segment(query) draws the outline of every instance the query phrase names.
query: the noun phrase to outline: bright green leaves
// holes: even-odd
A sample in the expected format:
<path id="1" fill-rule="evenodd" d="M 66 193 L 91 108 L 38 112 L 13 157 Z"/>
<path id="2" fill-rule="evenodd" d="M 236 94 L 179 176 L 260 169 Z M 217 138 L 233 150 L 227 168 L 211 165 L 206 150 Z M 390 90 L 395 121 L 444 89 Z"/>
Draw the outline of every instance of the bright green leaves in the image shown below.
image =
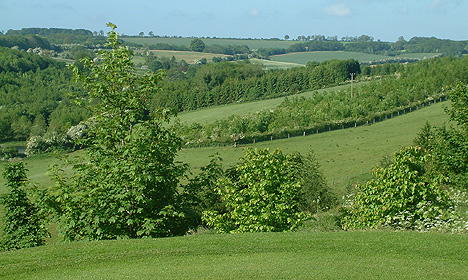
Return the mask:
<path id="1" fill-rule="evenodd" d="M 307 213 L 301 211 L 300 206 L 303 201 L 301 195 L 302 191 L 300 182 L 298 178 L 299 162 L 295 155 L 285 155 L 279 150 L 270 151 L 269 149 L 247 149 L 241 163 L 227 176 L 218 181 L 218 192 L 227 209 L 224 213 L 214 210 L 204 212 L 203 219 L 207 224 L 220 232 L 245 232 L 268 231 L 288 231 L 296 229 L 309 217 Z"/>
<path id="2" fill-rule="evenodd" d="M 59 174 L 54 177 L 59 183 L 51 193 L 53 202 L 62 202 L 55 209 L 64 238 L 69 240 L 82 239 L 108 239 L 120 237 L 132 238 L 147 236 L 153 237 L 180 234 L 185 232 L 181 223 L 184 218 L 179 209 L 177 187 L 186 167 L 175 162 L 175 156 L 181 145 L 181 141 L 175 134 L 167 123 L 170 118 L 167 110 L 159 109 L 149 113 L 149 102 L 158 88 L 158 83 L 162 78 L 161 72 L 141 77 L 134 72 L 132 60 L 133 53 L 127 48 L 120 45 L 115 25 L 108 23 L 112 29 L 108 34 L 107 49 L 100 52 L 96 60 L 85 59 L 85 72 L 74 67 L 75 77 L 83 86 L 94 103 L 94 117 L 87 121 L 89 131 L 83 142 L 86 147 L 86 155 L 73 164 L 73 175 L 69 183 Z"/>
<path id="3" fill-rule="evenodd" d="M 440 189 L 436 182 L 427 174 L 430 155 L 425 153 L 420 147 L 408 147 L 395 153 L 393 162 L 386 168 L 377 168 L 373 171 L 375 178 L 364 185 L 356 185 L 356 192 L 345 208 L 345 215 L 343 223 L 345 229 L 355 229 L 374 228 L 384 226 L 394 228 L 413 229 L 423 221 L 438 219 L 444 215 L 444 209 L 448 209 L 452 204 L 447 192 Z"/>

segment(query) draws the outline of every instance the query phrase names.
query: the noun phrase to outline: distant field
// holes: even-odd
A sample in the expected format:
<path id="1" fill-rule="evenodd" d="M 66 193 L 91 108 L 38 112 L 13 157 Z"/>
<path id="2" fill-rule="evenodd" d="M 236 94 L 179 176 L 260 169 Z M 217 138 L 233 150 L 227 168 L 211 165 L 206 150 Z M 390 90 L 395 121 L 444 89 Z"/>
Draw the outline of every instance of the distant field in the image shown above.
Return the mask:
<path id="1" fill-rule="evenodd" d="M 268 70 L 275 69 L 289 69 L 295 67 L 302 67 L 305 65 L 295 63 L 285 62 L 275 61 L 263 59 L 259 59 L 253 58 L 254 59 L 250 59 L 251 63 L 258 63 L 263 64 L 264 69 Z"/>
<path id="2" fill-rule="evenodd" d="M 209 38 L 203 39 L 202 37 L 203 42 L 207 45 L 212 45 L 216 44 L 221 45 L 247 45 L 250 49 L 267 48 L 287 48 L 293 44 L 298 43 L 297 41 L 271 40 L 263 40 L 257 39 L 253 40 L 241 39 L 219 39 Z M 119 37 L 124 41 L 140 44 L 154 45 L 158 43 L 163 43 L 173 45 L 181 45 L 189 47 L 191 42 L 194 38 L 168 38 L 146 37 L 141 38 L 139 37 Z"/>
<path id="3" fill-rule="evenodd" d="M 382 55 L 378 55 L 362 53 L 355 52 L 337 51 L 317 51 L 315 52 L 307 52 L 293 53 L 281 55 L 273 56 L 270 59 L 274 61 L 290 63 L 295 63 L 304 65 L 311 61 L 316 61 L 321 62 L 327 60 L 335 59 L 342 60 L 351 59 L 355 59 L 361 62 L 375 61 L 396 58 L 400 57 L 403 58 L 411 58 L 420 59 L 429 58 L 437 56 L 436 54 L 426 53 L 410 53 L 397 56 L 394 57 Z"/>
<path id="4" fill-rule="evenodd" d="M 187 63 L 192 64 L 196 62 L 196 60 L 201 60 L 199 59 L 206 58 L 210 63 L 212 59 L 214 57 L 224 57 L 228 55 L 220 54 L 205 53 L 199 52 L 181 51 L 159 50 L 150 51 L 158 57 L 166 57 L 170 58 L 174 56 L 177 62 L 178 61 L 185 60 Z M 144 63 L 144 61 L 143 57 L 135 57 L 138 61 L 142 60 Z"/>
<path id="5" fill-rule="evenodd" d="M 351 59 L 355 59 L 361 62 L 386 59 L 390 57 L 387 56 L 353 52 L 337 51 L 317 51 L 315 52 L 304 52 L 273 56 L 270 59 L 274 61 L 302 64 L 304 65 L 311 61 L 316 61 L 321 62 L 327 60 L 335 59 L 342 60 Z"/>
<path id="6" fill-rule="evenodd" d="M 392 279 L 468 279 L 468 239 L 466 235 L 407 232 L 381 232 L 377 231 L 357 232 L 335 232 L 242 233 L 234 234 L 205 234 L 179 237 L 131 240 L 116 240 L 64 243 L 0 253 L 0 279 L 183 279 Z"/>
<path id="7" fill-rule="evenodd" d="M 243 115 L 257 112 L 261 110 L 275 109 L 284 100 L 284 96 L 280 98 L 276 98 L 244 103 L 236 103 L 200 109 L 198 110 L 185 112 L 178 115 L 182 123 L 190 123 L 197 122 L 203 124 L 226 118 L 235 115 Z M 322 89 L 318 91 L 328 91 L 330 90 L 335 91 L 349 88 L 349 85 L 343 85 L 326 89 Z M 309 97 L 314 95 L 317 91 L 310 91 L 288 97 Z M 355 85 L 359 87 L 359 84 Z"/>

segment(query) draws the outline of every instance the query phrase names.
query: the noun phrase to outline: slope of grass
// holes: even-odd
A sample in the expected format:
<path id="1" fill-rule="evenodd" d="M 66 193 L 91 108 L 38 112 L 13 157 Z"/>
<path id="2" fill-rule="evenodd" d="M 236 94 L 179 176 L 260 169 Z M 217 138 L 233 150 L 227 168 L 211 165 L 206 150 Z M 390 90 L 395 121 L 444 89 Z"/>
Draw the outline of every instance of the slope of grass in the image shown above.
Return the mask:
<path id="1" fill-rule="evenodd" d="M 355 59 L 361 62 L 365 62 L 399 58 L 403 58 L 424 59 L 433 57 L 438 56 L 438 54 L 426 53 L 408 53 L 396 56 L 390 56 L 369 54 L 356 52 L 338 51 L 317 51 L 313 52 L 306 52 L 285 54 L 283 55 L 272 56 L 271 60 L 279 62 L 291 63 L 295 63 L 305 65 L 311 61 L 316 61 L 321 62 L 327 60 L 336 59 L 338 60 Z"/>
<path id="2" fill-rule="evenodd" d="M 310 135 L 272 141 L 263 142 L 247 145 L 247 147 L 270 148 L 280 148 L 287 153 L 297 151 L 304 154 L 313 149 L 325 175 L 337 195 L 345 195 L 346 187 L 356 183 L 362 183 L 369 179 L 371 169 L 378 164 L 383 157 L 391 154 L 402 147 L 410 145 L 427 120 L 434 125 L 441 125 L 449 119 L 443 110 L 444 103 L 438 103 L 428 107 L 379 123 L 371 125 Z M 235 164 L 239 158 L 243 156 L 243 147 L 209 147 L 203 148 L 184 149 L 179 154 L 178 160 L 189 163 L 194 170 L 209 163 L 209 156 L 218 153 L 224 160 L 224 165 L 231 166 Z"/>
<path id="3" fill-rule="evenodd" d="M 275 61 L 302 64 L 304 65 L 311 61 L 316 61 L 321 62 L 327 60 L 336 59 L 338 60 L 355 59 L 361 62 L 386 59 L 390 58 L 389 56 L 369 54 L 363 53 L 354 52 L 338 51 L 316 51 L 312 52 L 305 52 L 285 54 L 285 55 L 272 56 L 271 60 Z"/>
<path id="4" fill-rule="evenodd" d="M 85 242 L 53 245 L 10 252 L 0 253 L 0 278 L 5 279 L 198 279 L 466 279 L 468 275 L 468 236 L 430 233 L 400 232 L 374 232 L 306 232 L 284 233 L 256 233 L 221 235 L 208 234 L 182 237 L 154 239 Z"/>
<path id="5" fill-rule="evenodd" d="M 204 108 L 179 114 L 180 122 L 187 123 L 191 123 L 196 122 L 201 124 L 215 122 L 213 121 L 224 119 L 234 115 L 243 115 L 257 112 L 263 110 L 275 109 L 279 105 L 282 103 L 285 97 L 270 99 L 241 103 L 243 102 L 205 108 Z M 318 90 L 319 91 L 335 91 L 342 90 L 349 87 L 349 85 L 342 85 L 340 86 Z M 311 97 L 318 91 L 310 91 L 294 95 L 294 97 Z M 355 85 L 359 87 L 359 84 Z M 293 96 L 289 96 L 290 99 Z"/>

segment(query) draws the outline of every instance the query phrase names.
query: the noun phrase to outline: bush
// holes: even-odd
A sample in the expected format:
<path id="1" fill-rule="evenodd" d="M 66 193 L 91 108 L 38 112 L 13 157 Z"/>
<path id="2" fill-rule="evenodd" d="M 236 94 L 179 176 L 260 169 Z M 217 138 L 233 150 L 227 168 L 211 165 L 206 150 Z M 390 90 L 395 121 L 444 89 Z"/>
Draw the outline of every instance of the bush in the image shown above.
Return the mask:
<path id="1" fill-rule="evenodd" d="M 241 163 L 226 176 L 218 181 L 217 190 L 226 206 L 226 212 L 222 213 L 215 210 L 208 210 L 203 213 L 203 219 L 207 225 L 212 227 L 219 232 L 248 232 L 271 231 L 289 231 L 297 229 L 310 216 L 299 209 L 303 202 L 300 182 L 297 176 L 300 164 L 295 154 L 285 155 L 278 149 L 272 152 L 268 149 L 247 149 Z"/>
<path id="2" fill-rule="evenodd" d="M 344 216 L 342 225 L 346 229 L 362 229 L 384 227 L 388 227 L 396 229 L 418 229 L 423 224 L 433 223 L 435 221 L 447 221 L 453 218 L 449 210 L 454 206 L 447 192 L 439 188 L 439 181 L 428 176 L 427 166 L 432 155 L 426 153 L 419 147 L 407 147 L 395 153 L 393 162 L 387 168 L 374 168 L 373 173 L 375 178 L 363 185 L 356 186 L 356 192 L 347 200 L 343 209 Z"/>
<path id="3" fill-rule="evenodd" d="M 29 200 L 24 189 L 27 183 L 26 170 L 22 162 L 15 162 L 15 163 L 7 165 L 3 175 L 5 179 L 8 193 L 2 197 L 1 202 L 5 206 L 2 227 L 2 238 L 0 241 L 0 247 L 6 250 L 11 250 L 37 246 L 43 245 L 48 234 L 37 206 Z"/>

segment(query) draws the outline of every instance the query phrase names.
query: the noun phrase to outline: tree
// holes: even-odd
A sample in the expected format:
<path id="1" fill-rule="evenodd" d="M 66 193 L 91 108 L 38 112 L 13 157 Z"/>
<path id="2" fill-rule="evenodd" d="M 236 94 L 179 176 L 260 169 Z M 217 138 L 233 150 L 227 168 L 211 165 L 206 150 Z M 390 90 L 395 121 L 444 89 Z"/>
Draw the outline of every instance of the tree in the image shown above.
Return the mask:
<path id="1" fill-rule="evenodd" d="M 285 40 L 289 40 L 290 36 L 289 35 L 285 35 L 284 38 Z"/>
<path id="2" fill-rule="evenodd" d="M 39 246 L 44 244 L 48 233 L 44 224 L 44 220 L 39 209 L 28 197 L 24 189 L 27 183 L 26 169 L 22 162 L 15 162 L 6 166 L 3 176 L 6 182 L 8 193 L 1 198 L 1 203 L 4 207 L 4 214 L 2 224 L 2 233 L 0 243 L 0 248 L 7 250 L 11 250 Z"/>
<path id="3" fill-rule="evenodd" d="M 431 227 L 437 221 L 449 221 L 453 218 L 447 211 L 453 204 L 447 192 L 439 188 L 440 178 L 432 177 L 427 167 L 432 156 L 419 147 L 407 147 L 394 154 L 393 162 L 389 166 L 381 168 L 374 168 L 373 173 L 375 178 L 362 185 L 356 186 L 356 192 L 343 210 L 344 214 L 343 225 L 345 229 L 362 229 L 384 227 L 399 229 L 410 229 Z"/>
<path id="4" fill-rule="evenodd" d="M 140 32 L 139 35 L 141 37 L 145 36 L 144 35 L 144 32 Z"/>
<path id="5" fill-rule="evenodd" d="M 180 176 L 185 172 L 185 166 L 175 163 L 176 152 L 181 148 L 181 141 L 174 133 L 167 123 L 170 119 L 170 112 L 162 108 L 149 112 L 149 104 L 162 78 L 162 72 L 138 76 L 135 72 L 132 61 L 133 52 L 120 44 L 115 24 L 107 23 L 113 29 L 109 32 L 106 46 L 109 50 L 100 51 L 98 60 L 84 59 L 86 72 L 81 72 L 78 67 L 73 68 L 76 80 L 81 82 L 90 99 L 95 100 L 93 110 L 95 116 L 87 121 L 88 129 L 87 137 L 76 142 L 87 147 L 84 158 L 72 161 L 73 175 L 68 179 L 56 165 L 51 170 L 56 184 L 50 191 L 50 205 L 55 212 L 64 237 L 68 240 L 85 239 L 110 239 L 120 237 L 133 238 L 147 236 L 153 237 L 174 235 L 184 233 L 186 229 L 182 227 L 183 214 L 179 211 L 177 190 Z"/>
<path id="6" fill-rule="evenodd" d="M 285 155 L 278 149 L 272 152 L 268 149 L 247 149 L 241 163 L 225 177 L 218 181 L 217 189 L 226 208 L 226 212 L 222 213 L 216 210 L 205 211 L 202 218 L 208 225 L 220 232 L 249 232 L 272 231 L 289 231 L 297 229 L 309 216 L 299 208 L 302 202 L 301 185 L 297 177 L 299 162 L 295 154 Z"/>
<path id="7" fill-rule="evenodd" d="M 149 31 L 148 36 L 153 37 L 154 37 L 154 32 L 153 31 Z"/>
<path id="8" fill-rule="evenodd" d="M 201 39 L 197 38 L 196 38 L 192 40 L 190 46 L 190 50 L 196 52 L 203 52 L 203 49 L 204 51 L 206 45 L 205 44 Z"/>

